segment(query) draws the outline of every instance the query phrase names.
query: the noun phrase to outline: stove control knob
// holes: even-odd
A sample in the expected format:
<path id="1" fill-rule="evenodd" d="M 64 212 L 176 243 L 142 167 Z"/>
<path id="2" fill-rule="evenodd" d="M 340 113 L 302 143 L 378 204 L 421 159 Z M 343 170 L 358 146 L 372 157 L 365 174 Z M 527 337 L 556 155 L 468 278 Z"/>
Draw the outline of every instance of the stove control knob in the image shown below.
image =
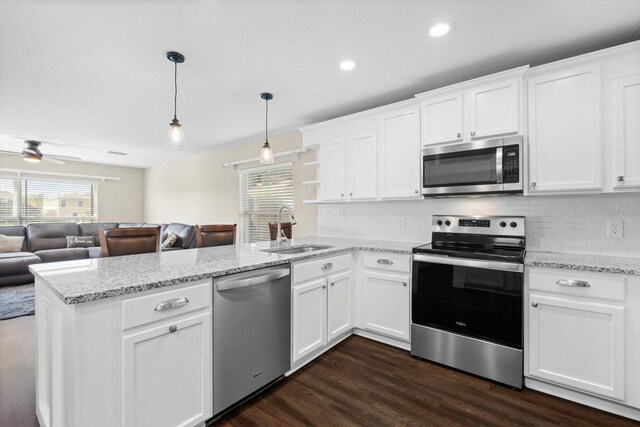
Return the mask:
<path id="1" fill-rule="evenodd" d="M 501 226 L 499 227 L 506 227 L 507 224 L 505 223 L 507 222 L 501 221 L 499 225 Z"/>
<path id="2" fill-rule="evenodd" d="M 517 223 L 516 222 L 512 222 L 511 221 L 510 226 L 513 228 L 517 227 Z"/>
<path id="3" fill-rule="evenodd" d="M 450 226 L 451 224 L 452 223 L 448 220 L 446 220 L 445 223 L 446 226 Z"/>
<path id="4" fill-rule="evenodd" d="M 437 225 L 440 226 L 443 224 L 442 220 L 437 220 Z"/>

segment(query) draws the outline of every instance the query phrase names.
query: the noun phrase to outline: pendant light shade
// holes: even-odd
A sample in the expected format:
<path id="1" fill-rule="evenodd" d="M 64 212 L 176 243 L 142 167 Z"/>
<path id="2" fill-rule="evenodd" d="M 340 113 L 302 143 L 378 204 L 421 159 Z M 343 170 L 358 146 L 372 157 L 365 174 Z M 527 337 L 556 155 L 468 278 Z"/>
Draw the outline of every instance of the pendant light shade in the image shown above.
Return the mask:
<path id="1" fill-rule="evenodd" d="M 177 52 L 171 51 L 167 53 L 167 58 L 174 63 L 174 117 L 170 125 L 166 146 L 173 148 L 185 148 L 184 139 L 184 132 L 182 126 L 177 118 L 177 64 L 185 62 L 185 57 Z"/>
<path id="2" fill-rule="evenodd" d="M 268 139 L 268 101 L 274 98 L 271 93 L 262 93 L 261 98 L 265 100 L 266 109 L 265 110 L 265 142 L 261 149 L 260 158 L 260 164 L 274 164 L 273 153 L 269 144 Z"/>

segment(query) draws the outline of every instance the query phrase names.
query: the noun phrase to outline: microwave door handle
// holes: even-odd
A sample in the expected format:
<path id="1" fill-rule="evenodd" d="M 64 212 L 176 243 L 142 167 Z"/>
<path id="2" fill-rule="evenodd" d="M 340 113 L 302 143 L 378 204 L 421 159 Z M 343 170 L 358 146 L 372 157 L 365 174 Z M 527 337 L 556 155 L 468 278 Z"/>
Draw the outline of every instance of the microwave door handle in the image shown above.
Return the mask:
<path id="1" fill-rule="evenodd" d="M 496 150 L 496 182 L 499 183 L 503 183 L 503 147 L 498 147 Z"/>

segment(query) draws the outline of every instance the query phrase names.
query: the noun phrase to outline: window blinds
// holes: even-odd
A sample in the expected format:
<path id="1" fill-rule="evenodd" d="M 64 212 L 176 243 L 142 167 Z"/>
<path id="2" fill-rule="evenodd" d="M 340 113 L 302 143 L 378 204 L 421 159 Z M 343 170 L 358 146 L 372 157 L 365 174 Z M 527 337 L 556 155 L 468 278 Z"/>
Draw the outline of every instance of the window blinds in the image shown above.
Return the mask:
<path id="1" fill-rule="evenodd" d="M 12 225 L 18 224 L 23 225 L 36 222 L 95 222 L 97 215 L 97 184 L 93 183 L 40 179 L 29 179 L 1 178 L 0 183 L 0 223 Z"/>
<path id="2" fill-rule="evenodd" d="M 285 163 L 272 166 L 241 170 L 239 174 L 240 184 L 240 208 L 239 241 L 243 243 L 248 243 L 270 239 L 268 224 L 277 222 L 277 212 L 282 205 L 293 207 L 293 184 L 292 163 Z M 283 215 L 283 222 L 289 221 L 288 216 Z"/>

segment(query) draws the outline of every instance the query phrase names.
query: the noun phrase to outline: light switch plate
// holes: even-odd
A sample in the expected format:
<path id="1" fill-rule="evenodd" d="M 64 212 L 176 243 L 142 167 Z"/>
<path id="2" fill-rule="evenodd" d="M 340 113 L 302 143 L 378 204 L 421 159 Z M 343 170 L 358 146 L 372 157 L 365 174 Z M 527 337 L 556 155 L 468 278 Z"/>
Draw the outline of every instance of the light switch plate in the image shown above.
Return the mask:
<path id="1" fill-rule="evenodd" d="M 608 220 L 607 223 L 607 237 L 621 238 L 623 237 L 624 225 L 623 221 L 621 220 Z"/>

